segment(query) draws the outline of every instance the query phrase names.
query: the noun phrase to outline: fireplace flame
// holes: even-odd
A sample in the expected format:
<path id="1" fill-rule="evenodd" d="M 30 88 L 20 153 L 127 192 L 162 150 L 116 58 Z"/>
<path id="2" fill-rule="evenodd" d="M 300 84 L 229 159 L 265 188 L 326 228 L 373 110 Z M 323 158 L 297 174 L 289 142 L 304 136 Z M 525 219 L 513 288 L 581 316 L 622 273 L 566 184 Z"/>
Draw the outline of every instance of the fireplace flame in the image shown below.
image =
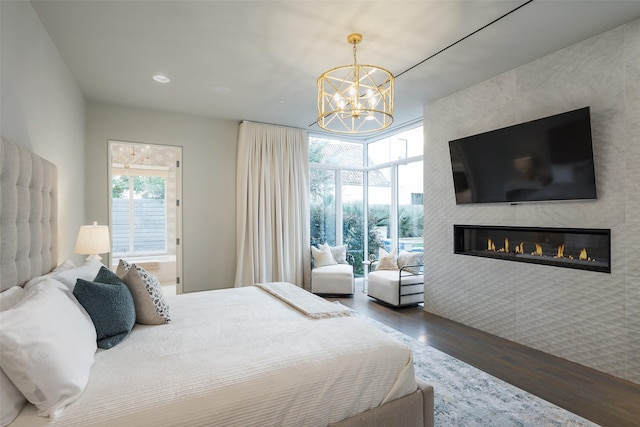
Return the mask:
<path id="1" fill-rule="evenodd" d="M 525 252 L 525 241 L 522 241 L 518 244 L 511 244 L 509 237 L 504 237 L 504 246 L 502 247 L 496 248 L 496 242 L 491 238 L 487 238 L 487 251 L 493 252 L 500 254 L 523 255 L 525 258 L 529 256 L 536 256 L 546 258 L 564 259 L 570 262 L 579 260 L 581 261 L 596 262 L 596 258 L 591 258 L 587 253 L 587 248 L 583 248 L 579 252 L 570 245 L 568 250 L 564 243 L 557 246 L 557 250 L 554 255 L 552 248 L 547 248 L 548 254 L 543 254 L 543 245 L 539 243 L 527 242 L 528 250 L 532 243 L 535 245 L 535 249 L 531 252 Z M 566 248 L 569 253 L 564 253 Z"/>
<path id="2" fill-rule="evenodd" d="M 535 251 L 531 254 L 541 256 L 543 255 L 542 246 L 537 243 L 535 243 Z"/>
<path id="3" fill-rule="evenodd" d="M 583 248 L 580 252 L 579 256 L 579 260 L 587 260 L 588 258 L 586 248 Z"/>

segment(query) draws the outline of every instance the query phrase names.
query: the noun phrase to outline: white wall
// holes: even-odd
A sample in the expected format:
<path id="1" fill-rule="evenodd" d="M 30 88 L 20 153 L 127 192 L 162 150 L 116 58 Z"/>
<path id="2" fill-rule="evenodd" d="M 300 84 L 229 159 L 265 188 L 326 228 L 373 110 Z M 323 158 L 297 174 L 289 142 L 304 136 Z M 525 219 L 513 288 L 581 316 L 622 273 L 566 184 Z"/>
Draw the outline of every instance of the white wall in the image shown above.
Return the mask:
<path id="1" fill-rule="evenodd" d="M 425 269 L 428 273 L 425 289 L 425 310 L 532 347 L 635 382 L 640 381 L 640 21 L 636 21 L 552 54 L 425 106 L 424 111 L 425 147 L 424 151 Z M 534 203 L 514 206 L 503 204 L 456 206 L 447 141 L 590 105 L 595 160 L 598 201 Z M 610 228 L 612 233 L 612 274 L 496 260 L 453 254 L 453 224 Z"/>
<path id="2" fill-rule="evenodd" d="M 182 206 L 183 248 L 183 273 L 182 280 L 184 292 L 233 287 L 236 265 L 236 206 L 235 202 L 236 158 L 238 122 L 120 106 L 89 101 L 87 107 L 86 160 L 88 172 L 86 178 L 87 217 L 103 224 L 108 224 L 110 180 L 108 174 L 108 141 L 112 140 L 152 144 L 181 146 L 183 162 L 182 172 L 183 194 Z"/>
<path id="3" fill-rule="evenodd" d="M 59 200 L 58 205 L 59 230 L 58 237 L 58 259 L 59 263 L 70 257 L 77 264 L 83 262 L 83 256 L 72 254 L 79 227 L 85 223 L 84 166 L 85 100 L 36 13 L 29 2 L 23 1 L 14 2 L 0 1 L 0 61 L 1 65 L 0 82 L 1 109 L 0 114 L 0 133 L 2 137 L 26 148 L 55 164 L 58 169 Z"/>

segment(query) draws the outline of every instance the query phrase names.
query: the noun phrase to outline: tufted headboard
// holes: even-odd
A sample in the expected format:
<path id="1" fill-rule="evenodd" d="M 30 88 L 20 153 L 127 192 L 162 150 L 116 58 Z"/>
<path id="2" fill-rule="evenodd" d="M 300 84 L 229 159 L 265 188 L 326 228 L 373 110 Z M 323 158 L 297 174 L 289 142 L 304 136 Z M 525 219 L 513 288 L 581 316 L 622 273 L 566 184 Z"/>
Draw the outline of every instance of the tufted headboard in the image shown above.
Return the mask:
<path id="1" fill-rule="evenodd" d="M 22 285 L 31 278 L 48 272 L 55 268 L 57 261 L 57 170 L 54 164 L 13 143 L 0 139 L 0 291 L 15 285 Z"/>

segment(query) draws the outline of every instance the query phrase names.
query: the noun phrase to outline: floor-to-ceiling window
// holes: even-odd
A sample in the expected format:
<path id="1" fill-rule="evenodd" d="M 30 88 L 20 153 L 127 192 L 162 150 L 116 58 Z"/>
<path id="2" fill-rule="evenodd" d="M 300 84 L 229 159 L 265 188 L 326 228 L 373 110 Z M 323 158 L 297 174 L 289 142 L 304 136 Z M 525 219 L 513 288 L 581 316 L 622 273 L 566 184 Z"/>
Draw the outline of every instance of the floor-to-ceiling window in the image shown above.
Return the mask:
<path id="1" fill-rule="evenodd" d="M 423 251 L 423 182 L 423 162 L 420 160 L 402 164 L 398 164 L 398 198 L 397 207 L 398 248 L 407 251 Z"/>
<path id="2" fill-rule="evenodd" d="M 363 197 L 364 180 L 363 161 L 363 144 L 359 142 L 353 142 L 311 136 L 310 141 L 310 218 L 311 244 L 316 246 L 326 242 L 331 245 L 347 244 L 349 253 L 355 257 L 357 267 L 361 273 L 364 250 Z"/>
<path id="3" fill-rule="evenodd" d="M 310 201 L 311 213 L 310 217 L 311 223 L 311 243 L 314 245 L 319 245 L 326 242 L 331 245 L 336 245 L 336 179 L 337 171 L 332 169 L 324 169 L 314 168 L 310 170 Z"/>
<path id="4" fill-rule="evenodd" d="M 423 221 L 423 164 L 422 160 L 423 148 L 423 127 L 418 126 L 369 142 L 366 147 L 367 153 L 365 168 L 368 172 L 368 200 L 369 224 L 376 233 L 370 233 L 368 253 L 378 255 L 378 250 L 381 246 L 388 252 L 394 249 L 410 251 L 422 251 Z"/>
<path id="5" fill-rule="evenodd" d="M 370 254 L 377 254 L 380 247 L 390 251 L 395 248 L 410 251 L 422 251 L 423 219 L 422 190 L 423 183 L 422 162 L 423 138 L 421 125 L 376 140 L 366 141 L 346 141 L 334 138 L 310 136 L 311 245 L 318 245 L 326 242 L 332 245 L 347 244 L 350 252 L 355 258 L 355 274 L 363 274 L 362 262 Z"/>

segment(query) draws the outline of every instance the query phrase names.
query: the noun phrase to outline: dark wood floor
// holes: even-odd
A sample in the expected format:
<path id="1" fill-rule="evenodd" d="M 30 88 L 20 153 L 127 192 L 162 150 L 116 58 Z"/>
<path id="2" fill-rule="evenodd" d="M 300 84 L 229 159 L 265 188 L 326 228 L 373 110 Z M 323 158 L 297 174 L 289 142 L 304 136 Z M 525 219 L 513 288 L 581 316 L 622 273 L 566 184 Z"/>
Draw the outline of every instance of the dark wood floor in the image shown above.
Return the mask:
<path id="1" fill-rule="evenodd" d="M 383 323 L 471 365 L 600 425 L 615 427 L 640 426 L 640 385 L 620 379 L 566 360 L 512 342 L 426 312 L 420 307 L 401 309 L 391 309 L 378 304 L 358 289 L 353 298 L 329 298 Z"/>

